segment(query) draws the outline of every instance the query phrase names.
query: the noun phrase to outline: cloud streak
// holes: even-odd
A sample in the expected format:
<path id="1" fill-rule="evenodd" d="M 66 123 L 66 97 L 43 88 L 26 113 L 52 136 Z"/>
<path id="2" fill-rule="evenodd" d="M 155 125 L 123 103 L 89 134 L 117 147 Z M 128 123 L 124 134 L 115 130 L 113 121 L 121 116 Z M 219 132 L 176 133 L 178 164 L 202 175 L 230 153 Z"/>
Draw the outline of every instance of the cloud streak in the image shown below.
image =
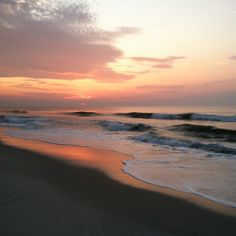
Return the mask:
<path id="1" fill-rule="evenodd" d="M 0 0 L 0 30 L 1 34 L 0 41 L 0 76 L 5 77 L 21 77 L 42 78 L 65 79 L 79 79 L 90 78 L 98 81 L 109 82 L 118 82 L 133 78 L 132 76 L 124 73 L 118 73 L 109 68 L 107 64 L 115 61 L 123 56 L 122 51 L 112 46 L 112 42 L 122 36 L 132 34 L 139 32 L 138 28 L 121 27 L 114 31 L 105 31 L 97 27 L 94 14 L 91 12 L 88 5 L 81 1 L 71 4 L 60 4 L 55 1 L 32 0 L 26 1 L 8 0 L 10 1 Z"/>
<path id="2" fill-rule="evenodd" d="M 142 85 L 137 87 L 137 89 L 150 90 L 177 90 L 185 88 L 185 86 L 183 85 L 159 85 L 153 84 L 149 84 L 147 85 Z"/>
<path id="3" fill-rule="evenodd" d="M 173 68 L 173 64 L 178 60 L 187 58 L 186 57 L 178 56 L 171 56 L 169 57 L 164 58 L 146 57 L 132 57 L 128 58 L 136 62 L 141 63 L 148 63 L 150 64 L 152 68 L 159 69 L 168 69 Z"/>
<path id="4" fill-rule="evenodd" d="M 228 58 L 231 60 L 236 60 L 236 56 L 232 56 Z"/>

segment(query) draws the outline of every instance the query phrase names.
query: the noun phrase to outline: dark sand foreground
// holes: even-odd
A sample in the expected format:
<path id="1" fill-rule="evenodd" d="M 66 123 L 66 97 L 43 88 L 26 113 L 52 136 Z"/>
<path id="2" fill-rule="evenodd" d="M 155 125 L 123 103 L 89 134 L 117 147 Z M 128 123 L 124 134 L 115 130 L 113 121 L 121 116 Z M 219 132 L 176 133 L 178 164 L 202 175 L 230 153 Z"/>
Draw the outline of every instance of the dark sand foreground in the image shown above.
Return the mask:
<path id="1" fill-rule="evenodd" d="M 236 218 L 213 212 L 192 204 L 186 201 L 158 193 L 140 189 L 122 184 L 112 179 L 100 171 L 80 166 L 71 165 L 61 160 L 38 153 L 0 144 L 0 235 L 22 235 L 26 236 L 49 235 L 151 235 L 219 235 L 236 236 Z"/>

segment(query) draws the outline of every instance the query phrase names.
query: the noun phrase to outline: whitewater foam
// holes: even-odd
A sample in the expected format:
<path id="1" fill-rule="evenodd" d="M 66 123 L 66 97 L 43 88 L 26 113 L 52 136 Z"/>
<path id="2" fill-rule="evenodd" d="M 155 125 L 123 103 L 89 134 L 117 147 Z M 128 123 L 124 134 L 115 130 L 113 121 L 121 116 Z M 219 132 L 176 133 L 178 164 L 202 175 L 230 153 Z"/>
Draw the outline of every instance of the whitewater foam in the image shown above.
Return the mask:
<path id="1" fill-rule="evenodd" d="M 8 115 L 4 115 L 6 116 L 1 116 L 0 121 L 0 126 L 16 127 L 28 129 L 32 129 L 43 128 L 47 126 L 49 121 L 49 119 L 45 117 L 29 116 L 20 116 Z"/>
<path id="2" fill-rule="evenodd" d="M 145 160 L 137 161 L 137 159 L 125 161 L 123 169 L 124 172 L 144 182 L 166 188 L 168 188 L 183 192 L 194 194 L 219 203 L 231 207 L 236 207 L 236 193 L 234 183 L 236 177 L 233 171 L 236 171 L 233 161 L 227 160 L 221 167 L 214 163 L 213 165 L 209 166 L 209 160 L 199 162 L 197 154 L 191 158 L 191 165 L 189 161 L 184 161 L 178 158 L 176 161 L 158 161 L 158 157 L 156 160 Z M 204 169 L 208 169 L 202 174 Z"/>
<path id="3" fill-rule="evenodd" d="M 224 145 L 213 143 L 207 143 L 194 142 L 187 140 L 179 140 L 174 138 L 161 136 L 156 133 L 157 132 L 149 132 L 138 136 L 130 137 L 133 139 L 137 141 L 153 144 L 158 145 L 162 145 L 166 146 L 175 147 L 190 148 L 219 153 L 229 154 L 236 155 L 236 150 L 235 148 L 225 147 Z"/>

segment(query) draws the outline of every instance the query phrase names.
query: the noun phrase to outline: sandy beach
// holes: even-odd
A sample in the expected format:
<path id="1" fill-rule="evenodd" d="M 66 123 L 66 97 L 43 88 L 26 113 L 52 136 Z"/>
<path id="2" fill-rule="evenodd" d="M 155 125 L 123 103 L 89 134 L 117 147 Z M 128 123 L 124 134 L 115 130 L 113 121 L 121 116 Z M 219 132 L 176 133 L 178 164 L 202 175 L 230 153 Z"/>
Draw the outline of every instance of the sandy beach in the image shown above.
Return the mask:
<path id="1" fill-rule="evenodd" d="M 236 235 L 236 217 L 214 212 L 198 206 L 187 201 L 160 193 L 125 184 L 115 180 L 116 173 L 113 178 L 106 173 L 95 168 L 86 166 L 83 162 L 74 164 L 70 161 L 29 150 L 18 148 L 2 143 L 0 147 L 1 152 L 0 161 L 1 174 L 0 183 L 1 190 L 0 197 L 0 226 L 2 235 Z"/>
<path id="2" fill-rule="evenodd" d="M 168 1 L 146 0 L 135 1 L 89 0 L 0 0 L 0 236 L 232 236 L 236 236 L 236 62 L 235 38 L 236 0 L 201 1 L 172 0 Z"/>

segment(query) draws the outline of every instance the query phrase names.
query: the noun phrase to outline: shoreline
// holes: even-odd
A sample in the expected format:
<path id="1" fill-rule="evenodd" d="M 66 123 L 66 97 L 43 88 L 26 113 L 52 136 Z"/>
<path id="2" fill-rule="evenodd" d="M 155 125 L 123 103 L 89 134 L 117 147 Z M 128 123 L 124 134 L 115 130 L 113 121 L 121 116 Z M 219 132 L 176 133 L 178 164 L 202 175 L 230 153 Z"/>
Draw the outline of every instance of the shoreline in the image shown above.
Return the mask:
<path id="1" fill-rule="evenodd" d="M 193 204 L 207 209 L 218 213 L 227 215 L 232 216 L 236 218 L 236 208 L 207 198 L 197 194 L 179 191 L 174 189 L 163 186 L 159 186 L 148 183 L 133 176 L 122 170 L 124 165 L 123 161 L 128 160 L 134 157 L 116 151 L 96 148 L 94 148 L 87 146 L 75 146 L 59 144 L 55 144 L 51 143 L 28 139 L 17 138 L 5 135 L 3 132 L 4 129 L 0 128 L 0 137 L 6 144 L 13 146 L 17 148 L 21 148 L 39 153 L 48 155 L 57 159 L 65 160 L 73 165 L 80 165 L 91 168 L 101 171 L 106 174 L 111 178 L 124 184 L 150 191 L 152 191 L 177 198 L 184 200 Z M 108 162 L 107 156 L 113 156 Z"/>
<path id="2" fill-rule="evenodd" d="M 157 233 L 161 235 L 236 235 L 236 218 L 215 212 L 182 199 L 158 192 L 151 191 L 138 186 L 126 184 L 113 178 L 93 166 L 89 167 L 81 163 L 74 164 L 72 159 L 68 161 L 23 148 L 17 148 L 5 143 L 0 144 L 1 152 L 0 163 L 2 179 L 1 184 L 2 193 L 0 205 L 1 209 L 1 227 L 7 235 L 13 235 L 17 232 L 27 235 L 28 230 L 35 232 L 36 228 L 43 224 L 43 232 L 36 235 L 47 235 L 48 229 L 52 232 L 57 232 L 56 226 L 60 228 L 57 235 L 63 235 L 65 228 L 71 232 L 67 235 L 76 235 L 80 227 L 84 235 L 157 235 Z M 92 220 L 92 225 L 88 227 L 90 217 Z M 81 152 L 81 158 L 86 158 L 85 154 Z M 91 234 L 86 234 L 89 229 Z M 24 222 L 28 222 L 27 226 Z"/>

